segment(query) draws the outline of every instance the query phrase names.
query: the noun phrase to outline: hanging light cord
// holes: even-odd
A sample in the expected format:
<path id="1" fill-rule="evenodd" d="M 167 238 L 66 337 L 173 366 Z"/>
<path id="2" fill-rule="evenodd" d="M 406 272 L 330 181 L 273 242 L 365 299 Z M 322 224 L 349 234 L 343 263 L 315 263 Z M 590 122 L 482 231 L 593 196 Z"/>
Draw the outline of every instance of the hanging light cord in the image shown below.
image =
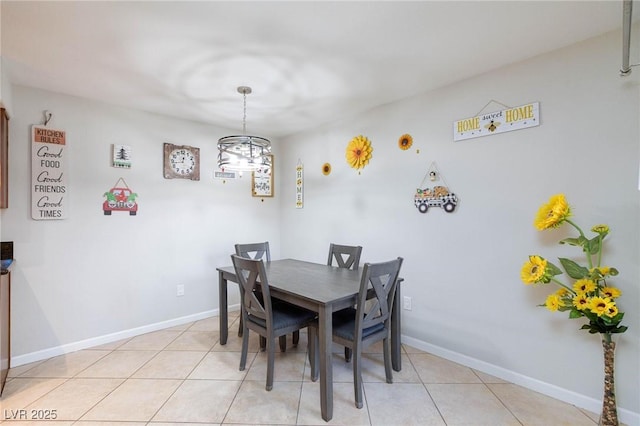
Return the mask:
<path id="1" fill-rule="evenodd" d="M 243 102 L 244 106 L 243 113 L 243 135 L 246 135 L 246 91 L 247 90 L 243 91 Z"/>

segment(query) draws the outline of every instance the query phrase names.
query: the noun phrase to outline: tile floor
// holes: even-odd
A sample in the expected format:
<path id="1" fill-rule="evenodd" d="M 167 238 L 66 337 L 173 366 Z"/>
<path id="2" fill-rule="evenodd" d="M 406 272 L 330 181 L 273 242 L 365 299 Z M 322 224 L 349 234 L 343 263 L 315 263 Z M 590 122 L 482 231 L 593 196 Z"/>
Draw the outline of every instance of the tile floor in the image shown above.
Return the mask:
<path id="1" fill-rule="evenodd" d="M 306 352 L 306 333 L 301 333 L 300 343 L 296 349 L 289 343 L 287 352 L 276 354 L 274 389 L 270 392 L 265 391 L 266 355 L 258 350 L 258 337 L 251 335 L 250 353 L 245 371 L 238 371 L 241 341 L 237 336 L 237 312 L 226 345 L 219 345 L 218 316 L 11 369 L 0 403 L 0 421 L 15 426 L 54 418 L 58 425 L 156 425 L 180 424 L 219 425 L 224 424 L 247 425 L 447 425 L 597 425 L 597 415 L 408 346 L 403 347 L 402 372 L 394 372 L 394 384 L 386 384 L 380 345 L 373 345 L 365 355 L 363 374 L 365 400 L 363 409 L 355 409 L 351 364 L 344 361 L 341 348 L 336 345 L 334 360 L 334 417 L 328 424 L 321 419 L 319 404 L 319 382 L 310 382 Z"/>

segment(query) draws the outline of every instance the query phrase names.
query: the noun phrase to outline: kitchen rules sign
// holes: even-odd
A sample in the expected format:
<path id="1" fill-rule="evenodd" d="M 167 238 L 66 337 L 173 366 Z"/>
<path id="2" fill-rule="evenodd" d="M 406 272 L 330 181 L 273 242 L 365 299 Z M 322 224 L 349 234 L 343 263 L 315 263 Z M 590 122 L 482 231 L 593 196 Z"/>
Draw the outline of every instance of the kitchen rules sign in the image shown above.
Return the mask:
<path id="1" fill-rule="evenodd" d="M 49 220 L 64 219 L 68 216 L 66 209 L 67 205 L 66 160 L 67 149 L 66 140 L 66 132 L 38 125 L 32 125 L 32 218 L 36 220 Z"/>

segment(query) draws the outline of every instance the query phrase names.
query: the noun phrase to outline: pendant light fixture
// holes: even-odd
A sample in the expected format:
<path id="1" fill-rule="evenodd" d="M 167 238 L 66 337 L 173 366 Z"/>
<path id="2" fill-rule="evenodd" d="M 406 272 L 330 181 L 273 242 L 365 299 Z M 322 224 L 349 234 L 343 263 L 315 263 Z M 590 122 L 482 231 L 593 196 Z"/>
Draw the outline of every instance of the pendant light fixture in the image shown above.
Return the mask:
<path id="1" fill-rule="evenodd" d="M 223 137 L 218 140 L 218 167 L 225 170 L 242 171 L 252 171 L 264 166 L 270 167 L 271 142 L 267 139 L 262 137 L 246 135 L 246 96 L 252 92 L 251 87 L 245 86 L 241 86 L 236 89 L 243 97 L 244 102 L 243 129 L 242 135 L 227 136 Z"/>

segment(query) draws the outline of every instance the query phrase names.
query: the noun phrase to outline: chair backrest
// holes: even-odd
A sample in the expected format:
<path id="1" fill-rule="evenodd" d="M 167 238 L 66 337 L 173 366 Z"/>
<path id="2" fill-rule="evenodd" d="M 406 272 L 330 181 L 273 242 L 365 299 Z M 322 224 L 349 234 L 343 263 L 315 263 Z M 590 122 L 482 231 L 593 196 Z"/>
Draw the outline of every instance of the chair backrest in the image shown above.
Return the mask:
<path id="1" fill-rule="evenodd" d="M 251 259 L 236 255 L 231 255 L 232 262 L 240 285 L 241 301 L 242 314 L 260 319 L 269 324 L 271 323 L 271 314 L 272 310 L 270 293 L 267 277 L 262 259 Z M 256 295 L 259 293 L 262 294 L 262 301 Z"/>
<path id="2" fill-rule="evenodd" d="M 362 246 L 354 246 L 340 245 L 331 243 L 330 245 L 327 265 L 332 265 L 335 258 L 338 268 L 348 268 L 356 271 L 359 268 L 360 258 L 362 250 Z"/>
<path id="3" fill-rule="evenodd" d="M 399 257 L 391 261 L 376 263 L 365 263 L 363 270 L 357 305 L 356 330 L 356 338 L 362 338 L 362 331 L 381 324 L 384 326 L 379 329 L 389 329 L 390 321 L 397 282 L 403 258 Z"/>
<path id="4" fill-rule="evenodd" d="M 269 246 L 269 241 L 265 242 L 244 244 L 235 244 L 235 251 L 237 255 L 245 258 L 254 259 L 262 259 L 270 262 L 271 260 Z"/>

